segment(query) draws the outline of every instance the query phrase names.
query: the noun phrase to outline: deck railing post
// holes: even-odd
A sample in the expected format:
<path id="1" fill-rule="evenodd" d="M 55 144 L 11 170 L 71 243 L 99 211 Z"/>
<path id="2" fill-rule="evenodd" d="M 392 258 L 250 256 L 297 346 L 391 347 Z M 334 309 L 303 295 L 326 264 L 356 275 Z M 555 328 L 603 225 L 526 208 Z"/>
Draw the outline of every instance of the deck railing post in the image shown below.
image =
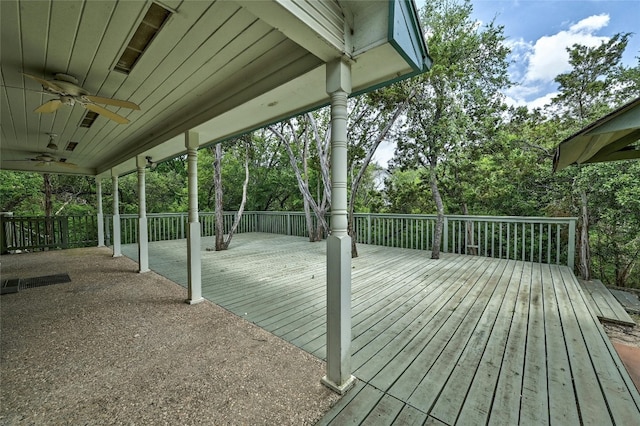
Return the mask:
<path id="1" fill-rule="evenodd" d="M 291 224 L 291 215 L 288 211 L 287 213 L 287 235 L 292 235 Z"/>
<path id="2" fill-rule="evenodd" d="M 372 241 L 372 224 L 371 213 L 367 213 L 367 244 L 371 245 Z"/>
<path id="3" fill-rule="evenodd" d="M 96 184 L 97 211 L 97 220 L 98 242 L 98 247 L 105 247 L 105 238 L 104 219 L 102 199 L 102 178 L 97 176 L 95 177 Z"/>
<path id="4" fill-rule="evenodd" d="M 113 208 L 113 224 L 112 228 L 113 240 L 113 257 L 118 257 L 122 256 L 121 249 L 121 227 L 119 211 L 119 202 L 118 179 L 118 175 L 114 173 L 112 169 L 112 186 Z"/>
<path id="5" fill-rule="evenodd" d="M 69 234 L 68 217 L 64 216 L 59 218 L 60 245 L 63 249 L 69 247 Z"/>
<path id="6" fill-rule="evenodd" d="M 448 234 L 448 230 L 449 226 L 448 225 L 448 218 L 446 215 L 444 218 L 443 226 L 443 230 L 442 234 L 443 238 L 442 247 L 442 252 L 447 253 L 449 249 L 448 244 L 449 239 Z"/>
<path id="7" fill-rule="evenodd" d="M 569 222 L 568 241 L 568 252 L 567 265 L 572 272 L 574 268 L 575 254 L 576 228 L 576 218 L 571 218 Z"/>

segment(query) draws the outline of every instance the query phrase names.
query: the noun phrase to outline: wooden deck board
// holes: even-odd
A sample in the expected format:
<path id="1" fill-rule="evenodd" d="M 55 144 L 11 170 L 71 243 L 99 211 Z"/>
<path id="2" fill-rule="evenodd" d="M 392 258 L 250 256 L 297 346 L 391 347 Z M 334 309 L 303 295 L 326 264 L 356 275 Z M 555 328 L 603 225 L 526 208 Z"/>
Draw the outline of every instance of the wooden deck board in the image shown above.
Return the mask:
<path id="1" fill-rule="evenodd" d="M 637 412 L 640 408 L 638 394 L 633 384 L 625 380 L 620 367 L 610 361 L 615 351 L 609 343 L 608 338 L 598 333 L 590 332 L 592 328 L 590 323 L 595 321 L 576 278 L 567 271 L 563 271 L 563 277 L 566 283 L 573 283 L 568 288 L 574 298 L 573 308 L 579 319 L 578 325 L 581 329 L 585 343 L 588 348 L 591 361 L 599 382 L 601 392 L 605 395 L 609 395 L 617 389 L 626 388 L 630 391 L 617 398 L 606 398 L 606 402 L 610 411 L 610 415 L 615 424 L 632 424 L 640 419 Z"/>
<path id="2" fill-rule="evenodd" d="M 579 318 L 574 311 L 573 302 L 581 302 L 575 293 L 571 291 L 571 280 L 567 279 L 558 267 L 552 266 L 551 270 L 559 273 L 558 281 L 554 280 L 556 296 L 558 302 L 560 318 L 565 335 L 567 352 L 569 357 L 570 365 L 574 382 L 575 399 L 577 399 L 581 420 L 592 424 L 603 425 L 612 424 L 606 401 L 602 396 L 599 383 L 588 353 L 587 347 L 579 325 Z M 589 321 L 589 317 L 585 316 L 582 320 Z"/>
<path id="3" fill-rule="evenodd" d="M 352 366 L 359 383 L 344 396 L 319 424 L 373 424 L 377 425 L 432 424 L 632 424 L 640 415 L 640 397 L 588 302 L 588 295 L 567 268 L 520 261 L 509 261 L 470 256 L 445 254 L 437 261 L 429 260 L 429 252 L 359 245 L 360 257 L 352 261 Z M 212 238 L 203 238 L 202 264 L 203 296 L 321 358 L 325 357 L 326 285 L 325 244 L 309 244 L 305 239 L 265 234 L 238 234 L 227 252 L 208 252 L 203 249 L 212 244 Z M 150 243 L 150 268 L 186 287 L 186 253 L 184 240 Z M 137 259 L 137 246 L 123 246 L 123 253 Z"/>
<path id="4" fill-rule="evenodd" d="M 549 265 L 542 265 L 542 273 L 544 297 L 545 325 L 545 330 L 547 342 L 547 362 L 549 409 L 549 420 L 551 424 L 574 425 L 579 424 L 580 419 L 577 404 L 566 403 L 567 399 L 575 399 L 575 395 L 565 337 L 559 313 L 558 301 L 555 292 L 555 285 L 562 285 L 558 282 L 554 282 Z"/>
<path id="5" fill-rule="evenodd" d="M 532 269 L 530 286 L 529 315 L 527 334 L 527 342 L 525 351 L 523 384 L 521 393 L 522 397 L 520 408 L 520 423 L 531 424 L 543 425 L 548 424 L 549 420 L 547 372 L 547 362 L 546 358 L 547 348 L 545 330 L 544 295 L 541 277 L 542 273 L 540 264 L 532 264 Z"/>
<path id="6" fill-rule="evenodd" d="M 509 272 L 505 271 L 504 277 L 509 279 L 508 289 L 503 299 L 494 328 L 496 330 L 504 330 L 500 333 L 491 333 L 470 388 L 467 392 L 465 402 L 460 411 L 458 421 L 462 424 L 486 424 L 489 417 L 499 376 L 499 371 L 502 364 L 510 328 L 513 320 L 519 287 L 519 283 L 524 263 L 511 261 L 507 268 Z M 465 370 L 457 373 L 464 374 Z"/>
<path id="7" fill-rule="evenodd" d="M 626 311 L 637 315 L 640 314 L 640 300 L 637 295 L 626 291 L 615 289 L 609 289 L 616 299 L 623 307 Z"/>
<path id="8" fill-rule="evenodd" d="M 427 414 L 407 404 L 405 404 L 403 408 L 398 415 L 392 424 L 392 425 L 403 426 L 420 426 L 424 424 L 427 418 Z"/>
<path id="9" fill-rule="evenodd" d="M 473 352 L 474 347 L 482 344 L 482 340 L 487 331 L 482 321 L 484 315 L 504 269 L 503 262 L 496 262 L 486 269 L 484 274 L 478 277 L 474 287 L 480 290 L 475 298 L 467 297 L 459 305 L 454 307 L 455 311 L 448 322 L 452 322 L 452 327 L 456 327 L 454 332 L 451 327 L 443 327 L 433 339 L 441 339 L 445 346 L 440 354 L 436 357 L 431 349 L 437 340 L 431 341 L 429 347 L 422 351 L 420 363 L 414 363 L 418 368 L 422 364 L 425 369 L 426 373 L 409 398 L 408 403 L 423 411 L 432 413 L 437 418 L 448 423 L 454 422 L 459 410 L 455 405 L 456 393 L 461 391 L 466 394 L 466 389 L 462 390 L 460 381 L 449 382 L 450 377 L 455 369 L 455 365 L 465 365 L 465 370 L 468 374 L 474 371 L 472 365 L 477 363 L 472 356 L 477 355 L 482 351 Z M 436 401 L 443 401 L 438 412 L 432 410 Z M 464 352 L 468 355 L 464 362 L 459 362 Z M 458 320 L 455 315 L 459 312 L 463 314 L 464 318 Z M 476 339 L 472 343 L 472 336 Z"/>
<path id="10" fill-rule="evenodd" d="M 408 324 L 405 330 L 400 330 L 386 346 L 384 351 L 379 351 L 371 360 L 355 370 L 357 376 L 366 380 L 370 379 L 371 383 L 378 388 L 387 390 L 393 384 L 400 379 L 399 374 L 405 372 L 406 368 L 410 365 L 451 315 L 453 310 L 446 306 L 454 306 L 467 295 L 471 288 L 463 285 L 474 273 L 475 269 L 482 266 L 484 262 L 475 261 L 466 269 L 461 268 L 462 274 L 454 272 L 443 281 L 444 292 L 437 300 L 435 305 L 415 320 L 415 324 Z"/>
<path id="11" fill-rule="evenodd" d="M 634 326 L 635 322 L 616 298 L 600 280 L 593 280 L 589 281 L 579 280 L 578 281 L 588 301 L 600 320 L 626 325 Z"/>
<path id="12" fill-rule="evenodd" d="M 436 401 L 430 413 L 437 418 L 449 423 L 454 424 L 467 398 L 468 392 L 477 374 L 479 365 L 494 327 L 509 286 L 511 275 L 511 269 L 507 270 L 508 262 L 501 262 L 491 279 L 497 282 L 493 293 L 490 298 L 486 301 L 487 305 L 468 342 L 462 349 L 460 356 L 456 359 L 451 355 L 453 361 L 460 365 L 466 365 L 465 369 L 448 368 L 451 373 Z M 436 381 L 432 374 L 422 381 L 427 383 L 431 380 Z M 432 369 L 437 372 L 440 367 Z"/>

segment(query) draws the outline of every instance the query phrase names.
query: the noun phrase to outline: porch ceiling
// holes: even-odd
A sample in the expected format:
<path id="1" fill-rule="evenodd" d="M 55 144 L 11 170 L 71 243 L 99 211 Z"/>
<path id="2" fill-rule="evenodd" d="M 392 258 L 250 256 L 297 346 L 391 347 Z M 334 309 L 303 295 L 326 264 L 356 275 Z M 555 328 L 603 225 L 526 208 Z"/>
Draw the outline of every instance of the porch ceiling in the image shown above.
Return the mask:
<path id="1" fill-rule="evenodd" d="M 147 155 L 158 161 L 185 153 L 183 132 L 190 130 L 200 132 L 200 145 L 213 143 L 297 113 L 318 107 L 329 102 L 325 90 L 325 63 L 341 57 L 351 61 L 354 92 L 360 92 L 426 70 L 430 63 L 413 4 L 409 1 L 362 2 L 337 0 L 288 2 L 280 0 L 199 2 L 166 0 L 159 4 L 173 13 L 128 75 L 113 69 L 152 1 L 35 1 L 3 0 L 1 3 L 0 120 L 2 169 L 91 175 L 124 174 L 135 169 L 135 155 Z M 25 77 L 22 72 L 51 81 L 57 72 L 76 76 L 79 85 L 93 95 L 130 101 L 140 105 L 140 111 L 110 106 L 106 108 L 129 119 L 130 124 L 120 125 L 100 115 L 90 128 L 79 127 L 86 111 L 81 105 L 63 106 L 52 114 L 37 114 L 32 110 L 55 97 L 43 93 L 38 82 Z M 66 159 L 77 167 L 27 160 L 43 153 Z M 57 151 L 48 150 L 49 133 L 56 133 Z M 78 145 L 72 152 L 65 150 L 70 141 Z"/>

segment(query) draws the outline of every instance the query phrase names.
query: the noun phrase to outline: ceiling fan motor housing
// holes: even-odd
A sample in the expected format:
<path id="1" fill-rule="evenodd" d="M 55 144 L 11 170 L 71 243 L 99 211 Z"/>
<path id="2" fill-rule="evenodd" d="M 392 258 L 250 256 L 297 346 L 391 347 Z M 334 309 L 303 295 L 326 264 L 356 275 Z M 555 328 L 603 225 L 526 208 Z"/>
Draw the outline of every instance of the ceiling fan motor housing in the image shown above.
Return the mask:
<path id="1" fill-rule="evenodd" d="M 70 96 L 61 96 L 60 99 L 61 102 L 66 105 L 72 106 L 75 104 L 75 100 L 74 97 Z"/>

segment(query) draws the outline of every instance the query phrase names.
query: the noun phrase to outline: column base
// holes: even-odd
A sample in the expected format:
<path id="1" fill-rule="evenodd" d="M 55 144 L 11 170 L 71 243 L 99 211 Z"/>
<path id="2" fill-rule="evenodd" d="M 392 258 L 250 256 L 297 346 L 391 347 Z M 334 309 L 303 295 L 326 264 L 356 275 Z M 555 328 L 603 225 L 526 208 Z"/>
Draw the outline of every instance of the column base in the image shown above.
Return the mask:
<path id="1" fill-rule="evenodd" d="M 115 254 L 115 252 L 112 256 L 113 258 L 117 258 L 122 257 L 122 254 Z"/>
<path id="2" fill-rule="evenodd" d="M 146 269 L 144 270 L 140 269 L 139 271 L 138 269 L 138 273 L 143 274 L 141 273 L 146 273 L 151 271 L 150 269 Z"/>
<path id="3" fill-rule="evenodd" d="M 327 376 L 324 376 L 321 381 L 321 383 L 333 391 L 341 395 L 345 394 L 348 391 L 354 386 L 357 380 L 355 376 L 351 375 L 341 386 L 329 380 Z"/>
<path id="4" fill-rule="evenodd" d="M 186 298 L 185 303 L 192 305 L 198 304 L 204 301 L 205 299 L 201 297 L 198 299 L 187 299 Z"/>

